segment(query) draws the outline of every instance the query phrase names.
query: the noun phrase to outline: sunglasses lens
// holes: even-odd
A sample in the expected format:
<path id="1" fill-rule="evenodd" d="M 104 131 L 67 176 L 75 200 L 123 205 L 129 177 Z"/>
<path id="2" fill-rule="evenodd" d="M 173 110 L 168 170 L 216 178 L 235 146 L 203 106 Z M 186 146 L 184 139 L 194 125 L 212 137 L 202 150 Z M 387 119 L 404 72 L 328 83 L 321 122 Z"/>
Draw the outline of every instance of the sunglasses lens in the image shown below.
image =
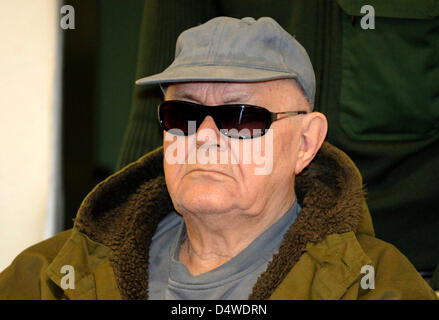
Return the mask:
<path id="1" fill-rule="evenodd" d="M 194 121 L 197 129 L 208 114 L 212 116 L 220 131 L 228 137 L 235 138 L 247 139 L 260 136 L 264 134 L 264 130 L 268 128 L 270 121 L 270 115 L 267 109 L 248 105 L 233 105 L 206 107 L 182 101 L 164 101 L 159 108 L 159 118 L 163 129 L 167 131 L 173 130 L 171 133 L 178 135 L 187 135 L 195 132 L 189 132 L 189 122 Z"/>
<path id="2" fill-rule="evenodd" d="M 234 106 L 228 106 L 222 108 L 218 115 L 221 126 L 226 135 L 233 138 L 243 138 L 245 139 L 260 136 L 268 126 L 270 116 L 266 109 L 245 105 L 238 105 Z"/>
<path id="3" fill-rule="evenodd" d="M 172 130 L 172 133 L 178 135 L 188 135 L 189 131 L 189 121 L 195 121 L 198 127 L 201 115 L 200 108 L 198 108 L 194 105 L 187 103 L 175 101 L 165 101 L 160 105 L 159 112 L 159 118 L 163 129 L 167 131 Z"/>

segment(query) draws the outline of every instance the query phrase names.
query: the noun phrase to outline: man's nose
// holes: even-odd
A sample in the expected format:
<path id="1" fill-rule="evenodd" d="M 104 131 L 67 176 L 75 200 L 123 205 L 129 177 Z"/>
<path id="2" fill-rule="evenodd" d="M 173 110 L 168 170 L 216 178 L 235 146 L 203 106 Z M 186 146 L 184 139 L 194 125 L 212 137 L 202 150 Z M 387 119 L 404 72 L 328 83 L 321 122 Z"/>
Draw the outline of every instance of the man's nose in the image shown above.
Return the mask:
<path id="1" fill-rule="evenodd" d="M 217 140 L 212 142 L 219 144 L 220 134 L 219 128 L 217 126 L 213 118 L 209 115 L 207 115 L 197 129 L 197 141 L 202 142 L 206 142 L 213 135 L 208 133 L 210 132 L 205 131 L 203 133 L 203 130 L 211 130 L 209 131 L 215 133 Z"/>
<path id="2" fill-rule="evenodd" d="M 207 115 L 201 123 L 197 130 L 198 131 L 201 129 L 211 129 L 219 133 L 219 129 L 211 115 Z"/>

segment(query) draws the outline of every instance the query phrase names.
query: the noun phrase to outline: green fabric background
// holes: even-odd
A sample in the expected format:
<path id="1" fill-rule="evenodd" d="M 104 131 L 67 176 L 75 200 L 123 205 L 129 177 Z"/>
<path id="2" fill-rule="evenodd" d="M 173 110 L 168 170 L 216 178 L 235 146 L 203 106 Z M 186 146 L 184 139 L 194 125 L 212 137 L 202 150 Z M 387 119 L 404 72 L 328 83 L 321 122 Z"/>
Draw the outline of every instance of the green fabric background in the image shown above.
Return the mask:
<path id="1" fill-rule="evenodd" d="M 94 186 L 116 170 L 119 155 L 130 112 L 130 103 L 136 77 L 137 58 L 142 18 L 143 14 L 144 0 L 119 1 L 115 0 L 65 0 L 64 4 L 72 5 L 75 11 L 75 29 L 63 31 L 64 42 L 63 53 L 63 127 L 62 141 L 63 149 L 64 219 L 64 229 L 71 228 L 78 209 L 83 199 Z"/>

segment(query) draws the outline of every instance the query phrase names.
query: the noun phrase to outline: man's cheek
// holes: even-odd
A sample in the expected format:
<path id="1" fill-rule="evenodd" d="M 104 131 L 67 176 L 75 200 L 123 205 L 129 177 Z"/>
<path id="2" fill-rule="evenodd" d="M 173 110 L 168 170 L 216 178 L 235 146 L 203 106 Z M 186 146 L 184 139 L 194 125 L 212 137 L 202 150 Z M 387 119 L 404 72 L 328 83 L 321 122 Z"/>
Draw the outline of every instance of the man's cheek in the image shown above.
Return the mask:
<path id="1" fill-rule="evenodd" d="M 184 171 L 183 165 L 179 164 L 172 164 L 172 165 L 165 162 L 164 165 L 164 170 L 165 180 L 168 190 L 171 195 L 174 193 L 178 186 L 182 184 L 182 180 Z"/>
<path id="2" fill-rule="evenodd" d="M 170 131 L 164 133 L 164 162 L 170 165 L 179 164 L 184 164 L 186 157 L 186 140 L 185 136 L 178 135 L 174 134 Z"/>
<path id="3" fill-rule="evenodd" d="M 262 139 L 255 139 L 253 143 L 253 163 L 256 165 L 254 169 L 254 175 L 270 175 L 273 169 L 274 157 L 273 149 L 274 150 L 274 138 L 273 130 L 269 129 L 265 134 Z"/>

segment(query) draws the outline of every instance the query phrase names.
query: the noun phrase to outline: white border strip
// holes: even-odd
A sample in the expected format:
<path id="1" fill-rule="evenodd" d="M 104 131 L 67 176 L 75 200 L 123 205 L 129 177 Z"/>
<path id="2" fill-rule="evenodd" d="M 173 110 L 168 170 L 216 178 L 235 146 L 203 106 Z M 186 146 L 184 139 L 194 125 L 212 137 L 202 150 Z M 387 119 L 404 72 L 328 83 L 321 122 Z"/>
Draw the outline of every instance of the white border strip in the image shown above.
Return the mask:
<path id="1" fill-rule="evenodd" d="M 51 159 L 50 180 L 49 185 L 48 210 L 43 238 L 46 239 L 63 230 L 64 206 L 64 191 L 62 183 L 62 95 L 62 78 L 63 56 L 63 32 L 59 25 L 60 14 L 60 10 L 63 0 L 58 0 L 55 31 L 56 29 L 56 55 L 54 79 L 53 83 L 54 89 L 52 115 L 52 120 Z"/>

